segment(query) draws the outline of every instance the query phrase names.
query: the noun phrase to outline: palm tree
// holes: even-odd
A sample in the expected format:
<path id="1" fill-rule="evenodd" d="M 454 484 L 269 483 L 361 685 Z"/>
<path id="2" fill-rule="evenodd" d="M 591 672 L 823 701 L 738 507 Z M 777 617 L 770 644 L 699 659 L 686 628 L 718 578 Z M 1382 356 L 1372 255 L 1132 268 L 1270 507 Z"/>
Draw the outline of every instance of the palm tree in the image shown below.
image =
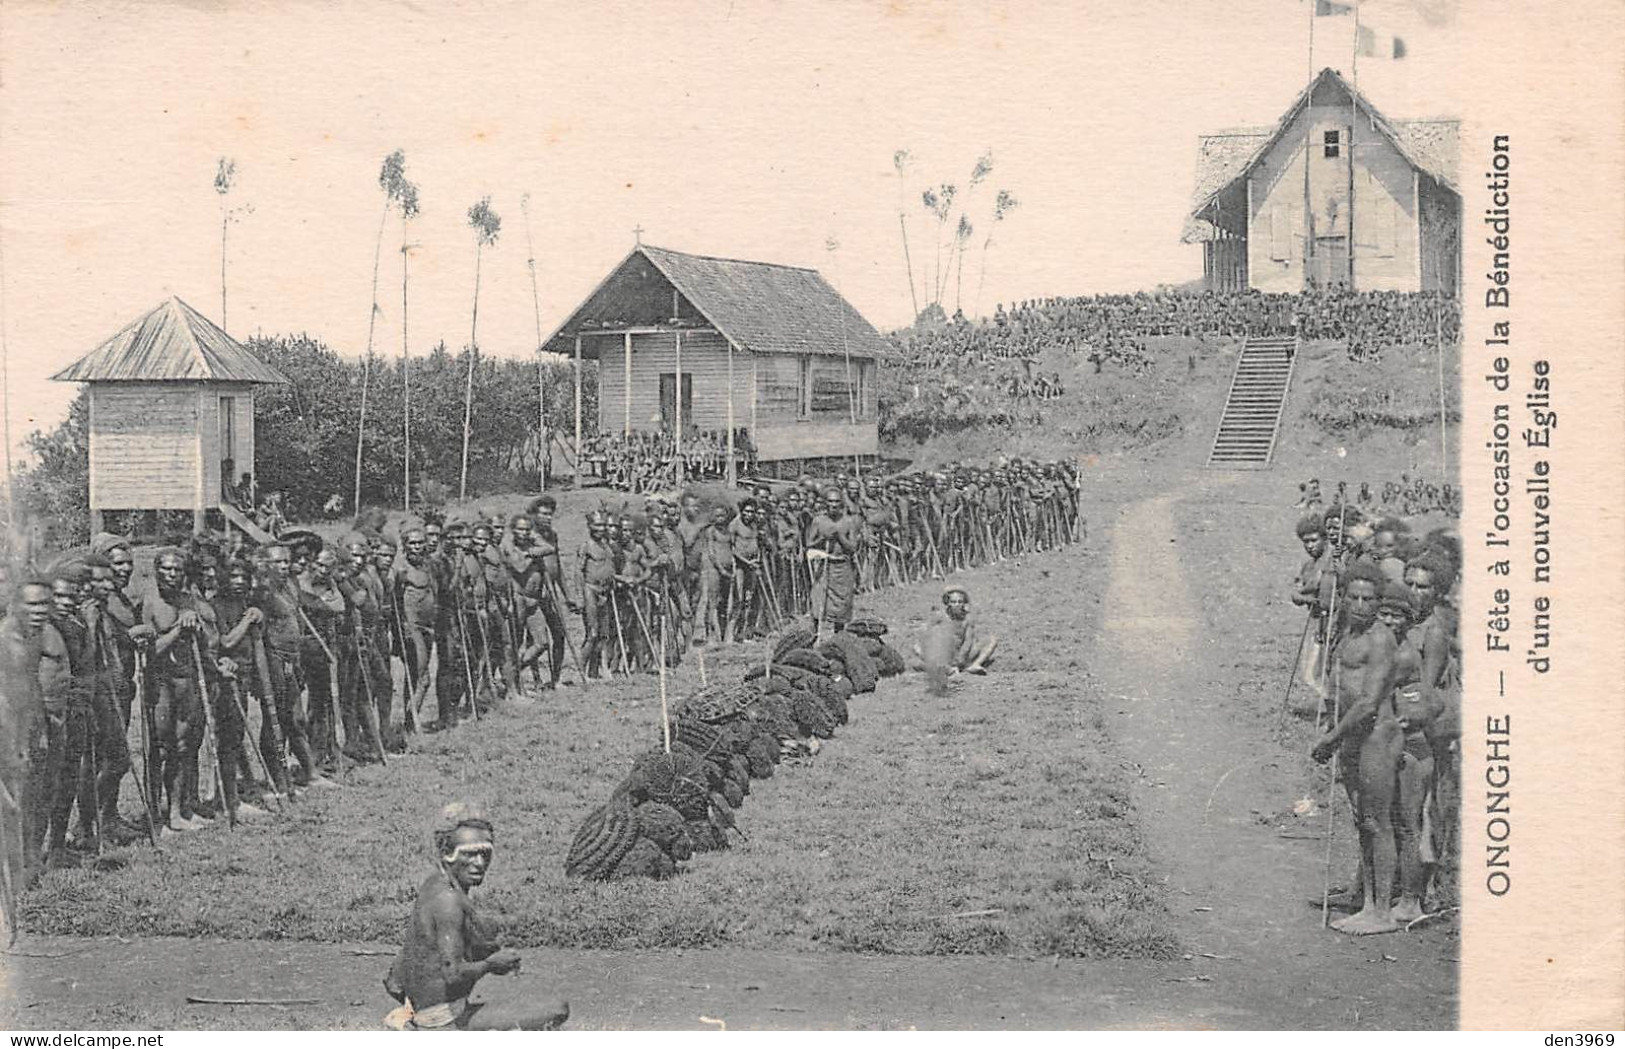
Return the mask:
<path id="1" fill-rule="evenodd" d="M 411 512 L 411 395 L 408 316 L 409 253 L 413 246 L 409 239 L 409 224 L 420 212 L 418 187 L 404 176 L 404 152 L 398 150 L 387 158 L 380 176 L 387 197 L 394 201 L 400 212 L 402 227 L 401 254 L 402 258 L 402 366 L 403 388 L 403 510 Z"/>
<path id="2" fill-rule="evenodd" d="M 478 355 L 477 336 L 477 323 L 482 255 L 483 247 L 496 243 L 501 223 L 500 217 L 490 208 L 491 197 L 487 194 L 467 210 L 468 225 L 474 231 L 476 247 L 476 262 L 471 323 L 471 333 L 465 394 L 459 499 L 466 499 L 469 447 L 470 442 L 472 393 L 475 364 Z"/>
<path id="3" fill-rule="evenodd" d="M 235 159 L 223 157 L 218 158 L 217 169 L 213 184 L 215 191 L 219 197 L 221 217 L 221 328 L 225 330 L 227 323 L 227 233 L 230 223 L 236 220 L 238 215 L 252 212 L 252 205 L 235 208 L 228 207 L 227 198 L 235 183 L 236 175 Z"/>
<path id="4" fill-rule="evenodd" d="M 354 478 L 353 509 L 359 513 L 361 506 L 362 467 L 371 370 L 373 365 L 376 327 L 376 321 L 381 311 L 378 300 L 381 263 L 381 247 L 391 209 L 399 200 L 404 180 L 404 151 L 396 150 L 384 159 L 377 182 L 384 193 L 383 210 L 375 245 L 375 256 L 372 280 L 372 294 L 366 347 L 362 363 L 361 392 L 358 421 Z"/>
<path id="5" fill-rule="evenodd" d="M 950 183 L 944 183 L 937 189 L 928 188 L 922 192 L 922 203 L 937 221 L 934 267 L 932 280 L 933 296 L 930 304 L 941 305 L 943 278 L 942 253 L 944 245 L 943 230 L 952 211 L 953 202 L 957 193 L 957 187 Z"/>
<path id="6" fill-rule="evenodd" d="M 907 231 L 905 209 L 905 172 L 912 159 L 908 149 L 899 149 L 894 152 L 893 163 L 898 179 L 899 217 L 903 249 L 911 299 L 912 316 L 918 318 L 919 308 L 912 271 L 912 263 Z"/>
<path id="7" fill-rule="evenodd" d="M 550 446 L 546 415 L 546 370 L 543 358 L 543 333 L 541 325 L 539 307 L 539 293 L 536 271 L 536 263 L 528 207 L 530 196 L 528 192 L 521 196 L 521 205 L 527 240 L 527 262 L 533 294 L 533 310 L 536 330 L 537 382 L 539 400 L 538 415 L 538 437 L 539 445 L 538 468 L 540 489 L 546 489 Z"/>
<path id="8" fill-rule="evenodd" d="M 961 212 L 955 234 L 955 251 L 957 255 L 956 276 L 956 314 L 960 313 L 961 305 L 963 266 L 965 247 L 974 231 L 967 215 Z"/>
<path id="9" fill-rule="evenodd" d="M 976 299 L 973 305 L 973 312 L 979 312 L 979 306 L 982 289 L 985 284 L 985 276 L 988 250 L 993 239 L 996 225 L 1004 220 L 1010 212 L 1019 206 L 1019 202 L 1008 190 L 1000 189 L 996 195 L 992 219 L 982 246 L 982 259 Z"/>

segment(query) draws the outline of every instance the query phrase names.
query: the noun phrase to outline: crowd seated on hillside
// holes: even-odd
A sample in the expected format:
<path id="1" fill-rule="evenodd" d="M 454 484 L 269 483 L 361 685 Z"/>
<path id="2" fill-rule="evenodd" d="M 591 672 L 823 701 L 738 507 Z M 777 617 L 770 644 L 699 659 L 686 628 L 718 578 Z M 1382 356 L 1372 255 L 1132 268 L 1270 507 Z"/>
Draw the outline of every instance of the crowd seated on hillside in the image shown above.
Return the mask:
<path id="1" fill-rule="evenodd" d="M 1306 340 L 1346 340 L 1352 359 L 1373 359 L 1386 347 L 1431 343 L 1436 335 L 1449 342 L 1459 339 L 1460 307 L 1455 297 L 1433 292 L 1358 292 L 1332 287 L 1293 294 L 1267 294 L 1253 290 L 1238 292 L 1164 292 L 1043 298 L 998 307 L 991 321 L 971 322 L 958 313 L 945 325 L 904 331 L 893 337 L 906 363 L 926 367 L 1040 358 L 1051 350 L 1086 354 L 1098 372 L 1106 362 L 1136 370 L 1149 366 L 1149 337 L 1225 338 L 1298 336 Z"/>
<path id="2" fill-rule="evenodd" d="M 728 456 L 727 431 L 685 427 L 680 458 L 675 434 L 670 431 L 636 431 L 630 434 L 603 433 L 586 437 L 581 456 L 587 469 L 611 488 L 628 492 L 645 493 L 676 486 L 687 480 L 721 478 L 725 476 Z M 756 450 L 746 427 L 735 429 L 734 450 L 738 472 L 747 475 L 755 471 Z"/>

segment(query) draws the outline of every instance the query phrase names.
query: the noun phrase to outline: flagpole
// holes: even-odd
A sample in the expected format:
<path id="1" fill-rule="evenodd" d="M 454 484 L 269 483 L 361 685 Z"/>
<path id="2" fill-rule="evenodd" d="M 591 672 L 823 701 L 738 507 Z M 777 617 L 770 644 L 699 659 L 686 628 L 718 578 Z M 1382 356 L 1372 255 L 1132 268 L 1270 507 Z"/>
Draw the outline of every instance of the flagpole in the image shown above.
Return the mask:
<path id="1" fill-rule="evenodd" d="M 1351 292 L 1356 291 L 1355 270 L 1356 240 L 1355 229 L 1355 138 L 1357 120 L 1358 78 L 1358 58 L 1360 46 L 1360 5 L 1357 1 L 1353 4 L 1355 25 L 1353 53 L 1351 59 L 1352 88 L 1350 93 L 1351 119 L 1348 139 L 1349 169 L 1349 197 L 1347 209 L 1348 241 L 1348 287 Z"/>
<path id="2" fill-rule="evenodd" d="M 1308 65 L 1309 79 L 1303 117 L 1305 122 L 1303 192 L 1304 214 L 1304 236 L 1302 258 L 1303 271 L 1301 285 L 1305 290 L 1310 286 L 1314 248 L 1314 226 L 1311 199 L 1310 168 L 1313 144 L 1313 122 L 1312 118 L 1313 94 L 1316 72 L 1314 66 L 1314 30 L 1318 0 L 1309 0 Z"/>

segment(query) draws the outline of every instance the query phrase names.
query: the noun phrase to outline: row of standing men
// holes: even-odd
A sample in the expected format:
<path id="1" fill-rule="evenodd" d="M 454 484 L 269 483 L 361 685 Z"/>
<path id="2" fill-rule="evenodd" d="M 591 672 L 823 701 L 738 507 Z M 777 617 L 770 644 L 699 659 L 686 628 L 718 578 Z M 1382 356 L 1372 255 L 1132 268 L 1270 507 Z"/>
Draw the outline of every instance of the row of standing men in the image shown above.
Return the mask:
<path id="1" fill-rule="evenodd" d="M 156 551 L 150 578 L 139 577 L 129 540 L 108 533 L 23 580 L 0 627 L 0 763 L 6 805 L 5 874 L 13 890 L 49 867 L 74 865 L 103 848 L 260 816 L 301 792 L 341 783 L 353 765 L 388 761 L 415 731 L 441 731 L 518 691 L 526 673 L 545 691 L 559 687 L 568 661 L 582 680 L 673 665 L 693 646 L 759 636 L 800 615 L 838 632 L 852 616 L 855 594 L 1077 541 L 1084 535 L 1077 466 L 1017 461 L 916 473 L 752 486 L 734 503 L 707 504 L 697 493 L 648 499 L 641 510 L 603 507 L 588 514 L 588 536 L 567 560 L 554 527 L 556 501 L 543 494 L 518 515 L 475 520 L 407 519 L 388 535 L 377 515 L 335 543 L 301 530 L 255 548 L 238 536 L 168 546 Z M 583 620 L 579 644 L 566 624 L 576 614 Z"/>

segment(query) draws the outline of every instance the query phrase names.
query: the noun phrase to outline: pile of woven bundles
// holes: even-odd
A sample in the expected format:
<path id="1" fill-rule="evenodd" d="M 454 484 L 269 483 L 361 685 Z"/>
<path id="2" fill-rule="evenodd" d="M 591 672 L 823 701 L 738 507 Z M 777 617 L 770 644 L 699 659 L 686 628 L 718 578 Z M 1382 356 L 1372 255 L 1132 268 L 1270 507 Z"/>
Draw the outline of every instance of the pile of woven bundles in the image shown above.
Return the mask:
<path id="1" fill-rule="evenodd" d="M 794 627 L 776 638 L 769 661 L 750 670 L 739 684 L 706 686 L 677 703 L 670 718 L 670 751 L 662 744 L 640 756 L 606 804 L 589 815 L 576 834 L 565 865 L 567 875 L 590 881 L 637 877 L 665 878 L 696 853 L 729 848 L 729 830 L 739 833 L 733 816 L 750 792 L 750 780 L 768 778 L 783 758 L 809 756 L 847 720 L 852 693 L 873 691 L 877 677 L 901 672 L 903 660 L 883 640 L 885 623 L 866 619 L 820 645 L 811 631 Z"/>

